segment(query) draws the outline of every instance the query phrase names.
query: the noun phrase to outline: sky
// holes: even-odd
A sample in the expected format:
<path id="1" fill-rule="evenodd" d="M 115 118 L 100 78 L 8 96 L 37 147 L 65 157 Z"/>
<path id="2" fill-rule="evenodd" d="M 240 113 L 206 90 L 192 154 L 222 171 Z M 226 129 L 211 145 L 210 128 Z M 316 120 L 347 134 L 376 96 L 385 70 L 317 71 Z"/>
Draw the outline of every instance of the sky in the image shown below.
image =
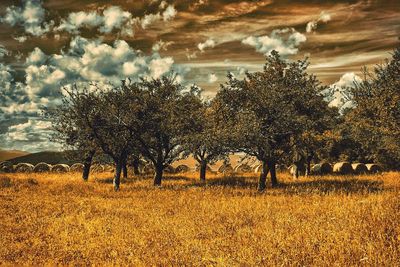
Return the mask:
<path id="1" fill-rule="evenodd" d="M 228 71 L 239 77 L 243 77 L 244 73 L 261 70 L 266 56 L 274 49 L 288 60 L 309 58 L 310 64 L 308 71 L 316 75 L 321 82 L 333 89 L 333 93 L 327 100 L 333 105 L 341 107 L 348 105 L 340 90 L 360 79 L 362 67 L 381 64 L 399 44 L 400 30 L 400 0 L 338 1 L 273 0 L 245 1 L 213 0 L 119 0 L 111 1 L 69 0 L 0 0 L 0 149 L 34 152 L 59 149 L 58 145 L 49 141 L 51 123 L 41 117 L 41 108 L 60 104 L 61 87 L 75 83 L 84 84 L 92 81 L 117 84 L 124 78 L 157 77 L 174 72 L 178 74 L 178 80 L 188 86 L 194 83 L 203 88 L 205 96 L 212 97 L 226 80 Z"/>

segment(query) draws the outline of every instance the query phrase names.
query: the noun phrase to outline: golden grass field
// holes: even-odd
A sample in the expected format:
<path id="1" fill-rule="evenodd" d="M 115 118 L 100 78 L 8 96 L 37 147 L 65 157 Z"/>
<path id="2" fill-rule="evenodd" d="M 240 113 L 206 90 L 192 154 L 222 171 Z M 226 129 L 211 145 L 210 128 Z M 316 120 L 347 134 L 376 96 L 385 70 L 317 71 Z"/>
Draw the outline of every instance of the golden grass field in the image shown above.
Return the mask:
<path id="1" fill-rule="evenodd" d="M 373 176 L 324 177 L 304 178 L 293 182 L 286 173 L 278 176 L 282 184 L 279 188 L 269 189 L 264 193 L 256 193 L 257 178 L 253 175 L 230 178 L 209 175 L 207 184 L 198 183 L 195 174 L 184 176 L 169 176 L 163 182 L 162 188 L 153 188 L 151 178 L 129 178 L 122 184 L 120 193 L 112 191 L 111 173 L 94 174 L 87 183 L 80 180 L 80 174 L 0 174 L 0 265 L 96 265 L 169 266 L 174 265 L 261 266 L 400 266 L 400 173 L 390 172 Z"/>

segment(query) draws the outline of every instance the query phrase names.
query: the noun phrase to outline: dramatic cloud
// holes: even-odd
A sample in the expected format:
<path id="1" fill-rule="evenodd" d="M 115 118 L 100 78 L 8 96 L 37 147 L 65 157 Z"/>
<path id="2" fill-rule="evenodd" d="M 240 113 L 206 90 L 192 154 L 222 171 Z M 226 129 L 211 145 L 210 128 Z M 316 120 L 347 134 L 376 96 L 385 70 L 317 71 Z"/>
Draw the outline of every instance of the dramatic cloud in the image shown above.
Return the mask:
<path id="1" fill-rule="evenodd" d="M 199 43 L 198 45 L 198 49 L 202 52 L 207 48 L 214 48 L 216 44 L 216 43 L 213 39 L 209 39 L 207 40 L 203 43 Z"/>
<path id="2" fill-rule="evenodd" d="M 40 36 L 49 31 L 51 26 L 54 22 L 46 23 L 45 20 L 45 10 L 43 9 L 41 1 L 27 0 L 22 1 L 23 5 L 22 7 L 15 6 L 7 7 L 5 16 L 0 20 L 4 23 L 8 24 L 12 26 L 24 26 L 25 32 L 35 36 Z"/>
<path id="3" fill-rule="evenodd" d="M 318 19 L 316 20 L 311 21 L 307 23 L 306 28 L 306 32 L 309 33 L 316 31 L 317 28 L 319 23 L 322 22 L 322 23 L 326 23 L 331 20 L 331 16 L 330 14 L 323 11 L 320 14 Z"/>
<path id="4" fill-rule="evenodd" d="M 294 55 L 298 53 L 298 48 L 300 44 L 306 41 L 306 36 L 298 32 L 292 28 L 273 30 L 270 35 L 256 37 L 250 36 L 243 40 L 242 39 L 242 43 L 256 48 L 256 51 L 265 55 L 268 55 L 272 50 L 276 50 L 283 56 Z"/>
<path id="5" fill-rule="evenodd" d="M 261 70 L 267 54 L 274 49 L 292 61 L 301 58 L 300 52 L 311 57 L 308 72 L 316 75 L 321 82 L 330 86 L 327 95 L 332 105 L 346 107 L 346 91 L 341 89 L 346 83 L 356 77 L 363 65 L 370 67 L 383 61 L 398 44 L 400 17 L 400 6 L 394 1 L 321 1 L 317 4 L 312 1 L 276 1 L 270 0 L 248 1 L 202 0 L 150 0 L 146 1 L 126 0 L 111 1 L 41 0 L 9 0 L 0 2 L 0 147 L 33 150 L 53 148 L 47 141 L 32 142 L 23 140 L 15 134 L 5 135 L 8 131 L 35 132 L 39 137 L 26 133 L 27 139 L 38 140 L 48 139 L 37 123 L 44 120 L 39 117 L 40 107 L 57 104 L 60 98 L 60 87 L 72 83 L 85 84 L 92 80 L 105 85 L 108 81 L 118 84 L 122 78 L 155 77 L 175 71 L 180 74 L 178 80 L 185 78 L 185 83 L 195 83 L 203 88 L 207 96 L 214 96 L 228 71 L 238 77 L 243 77 L 245 71 L 251 72 Z M 29 122 L 28 126 L 8 128 Z"/>

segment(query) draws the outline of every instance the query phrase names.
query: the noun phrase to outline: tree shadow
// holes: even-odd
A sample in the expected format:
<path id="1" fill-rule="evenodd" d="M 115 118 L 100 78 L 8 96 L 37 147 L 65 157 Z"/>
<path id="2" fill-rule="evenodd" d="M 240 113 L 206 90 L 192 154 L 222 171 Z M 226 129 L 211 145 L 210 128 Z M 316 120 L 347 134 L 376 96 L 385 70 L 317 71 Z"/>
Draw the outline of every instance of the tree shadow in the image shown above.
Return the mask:
<path id="1" fill-rule="evenodd" d="M 368 194 L 379 193 L 384 190 L 384 185 L 383 181 L 359 179 L 355 178 L 341 179 L 331 179 L 319 177 L 312 180 L 301 181 L 281 182 L 276 187 L 272 187 L 267 181 L 267 188 L 263 193 L 270 195 L 308 195 L 312 194 L 317 195 L 344 194 L 348 195 L 353 194 Z M 251 190 L 251 194 L 256 193 L 258 182 L 257 177 L 230 176 L 214 178 L 209 179 L 204 182 L 181 175 L 174 175 L 170 176 L 166 175 L 163 180 L 163 184 L 159 189 L 170 190 L 185 190 L 191 188 L 220 188 L 245 189 Z M 133 190 L 143 189 L 152 190 L 151 181 L 153 177 L 141 176 L 127 178 L 121 180 L 121 184 L 134 184 L 139 181 L 148 180 L 151 184 L 145 185 L 138 184 L 131 188 Z M 99 183 L 112 184 L 114 178 L 102 178 L 95 181 Z M 184 183 L 172 183 L 181 181 Z M 166 182 L 173 182 L 171 183 L 164 183 Z"/>
<path id="2" fill-rule="evenodd" d="M 254 187 L 258 184 L 257 183 L 254 179 L 250 179 L 245 177 L 237 176 L 230 176 L 226 177 L 218 178 L 208 180 L 206 183 L 208 186 L 225 187 L 234 187 L 247 188 Z"/>
<path id="3" fill-rule="evenodd" d="M 319 194 L 323 195 L 332 194 L 364 194 L 379 193 L 384 190 L 384 185 L 383 181 L 363 180 L 352 178 L 351 179 L 341 180 L 321 179 L 310 181 L 304 181 L 289 183 L 280 183 L 277 188 L 281 189 L 279 194 L 295 195 L 310 194 Z"/>

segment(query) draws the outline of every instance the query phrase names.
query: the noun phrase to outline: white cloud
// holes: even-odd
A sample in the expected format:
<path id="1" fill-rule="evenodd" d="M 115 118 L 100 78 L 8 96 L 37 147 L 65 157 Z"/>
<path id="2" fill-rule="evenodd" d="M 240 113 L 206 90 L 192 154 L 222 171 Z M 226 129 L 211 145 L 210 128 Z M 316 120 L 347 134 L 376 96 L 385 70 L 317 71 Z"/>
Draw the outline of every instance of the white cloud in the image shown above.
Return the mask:
<path id="1" fill-rule="evenodd" d="M 253 36 L 250 36 L 243 40 L 242 39 L 242 43 L 250 46 L 255 47 L 256 51 L 267 55 L 273 50 L 278 51 L 282 56 L 293 55 L 298 54 L 298 48 L 300 44 L 306 41 L 306 36 L 298 32 L 292 28 L 273 30 L 270 36 L 266 35 L 257 37 Z"/>
<path id="2" fill-rule="evenodd" d="M 48 32 L 53 23 L 54 22 L 46 23 L 45 20 L 45 10 L 42 6 L 42 1 L 27 0 L 23 2 L 23 6 L 19 7 L 15 6 L 7 7 L 5 16 L 1 20 L 3 22 L 13 26 L 19 25 L 24 27 L 26 33 L 36 36 L 40 36 Z"/>
<path id="3" fill-rule="evenodd" d="M 26 59 L 26 63 L 30 65 L 42 65 L 46 61 L 48 57 L 44 54 L 40 48 L 36 47 L 27 57 Z"/>
<path id="4" fill-rule="evenodd" d="M 16 37 L 12 38 L 14 39 L 20 43 L 24 43 L 27 39 L 27 36 L 18 36 L 20 37 Z"/>
<path id="5" fill-rule="evenodd" d="M 98 11 L 83 12 L 85 11 L 74 12 L 69 14 L 67 19 L 63 19 L 60 24 L 55 30 L 62 31 L 66 31 L 70 33 L 78 34 L 81 29 L 88 28 L 86 29 L 98 28 L 99 32 L 104 33 L 110 33 L 115 30 L 120 30 L 121 34 L 125 36 L 133 36 L 136 20 L 130 12 L 122 10 L 119 6 L 110 6 L 104 10 L 101 15 Z"/>
<path id="6" fill-rule="evenodd" d="M 9 52 L 4 46 L 0 45 L 0 59 L 1 59 L 7 55 L 9 55 Z"/>
<path id="7" fill-rule="evenodd" d="M 319 17 L 319 21 L 321 21 L 325 23 L 331 20 L 331 15 L 328 13 L 324 11 L 322 11 Z"/>
<path id="8" fill-rule="evenodd" d="M 210 74 L 208 76 L 208 83 L 215 83 L 218 79 L 217 75 L 214 73 Z"/>
<path id="9" fill-rule="evenodd" d="M 320 22 L 325 23 L 329 22 L 331 19 L 331 15 L 328 13 L 324 11 L 322 11 L 319 16 L 317 20 L 313 20 L 307 23 L 306 28 L 306 32 L 309 33 L 316 31 Z"/>
<path id="10" fill-rule="evenodd" d="M 83 82 L 92 81 L 119 84 L 122 79 L 129 77 L 136 80 L 140 77 L 147 77 L 158 78 L 162 75 L 174 71 L 179 72 L 183 70 L 174 64 L 174 60 L 170 57 L 163 58 L 157 53 L 147 56 L 131 48 L 128 43 L 122 40 L 116 40 L 112 46 L 98 41 L 91 41 L 81 37 L 76 37 L 70 41 L 69 49 L 60 54 L 50 55 L 45 55 L 39 48 L 35 48 L 28 56 L 26 62 L 27 66 L 25 70 L 26 74 L 26 81 L 25 92 L 31 101 L 37 101 L 44 97 L 53 99 L 59 94 L 61 85 L 65 85 L 74 82 Z"/>
<path id="11" fill-rule="evenodd" d="M 145 29 L 149 26 L 157 22 L 162 20 L 165 21 L 169 21 L 173 19 L 177 14 L 177 11 L 174 6 L 170 5 L 167 6 L 167 4 L 164 0 L 160 5 L 159 7 L 161 10 L 161 14 L 160 12 L 153 14 L 148 14 L 144 16 L 144 17 L 140 19 L 140 24 L 143 29 Z M 163 9 L 166 7 L 165 11 Z"/>
<path id="12" fill-rule="evenodd" d="M 172 19 L 177 15 L 177 10 L 173 7 L 175 6 L 169 5 L 166 9 L 162 14 L 163 19 L 164 21 L 168 21 Z"/>
<path id="13" fill-rule="evenodd" d="M 188 60 L 189 60 L 197 58 L 197 53 L 196 51 L 192 52 L 190 52 L 190 51 L 187 47 L 186 50 L 186 56 Z"/>
<path id="14" fill-rule="evenodd" d="M 361 82 L 361 78 L 353 72 L 343 74 L 340 79 L 336 82 L 331 85 L 324 93 L 325 99 L 329 102 L 329 106 L 338 108 L 341 114 L 346 108 L 350 108 L 354 106 L 351 94 L 348 89 L 354 87 L 354 82 Z"/>
<path id="15" fill-rule="evenodd" d="M 63 19 L 60 24 L 57 28 L 57 30 L 64 30 L 71 33 L 79 33 L 79 29 L 84 28 L 89 28 L 96 27 L 100 26 L 103 22 L 103 18 L 95 11 L 89 12 L 80 11 L 78 12 L 74 12 L 69 14 L 67 19 Z"/>
<path id="16" fill-rule="evenodd" d="M 152 77 L 157 79 L 158 78 L 159 78 L 164 74 L 170 71 L 174 61 L 171 57 L 166 57 L 168 58 L 156 58 L 151 60 L 150 63 L 150 72 Z"/>
<path id="17" fill-rule="evenodd" d="M 167 51 L 169 46 L 173 44 L 175 42 L 171 41 L 168 41 L 166 42 L 162 40 L 159 40 L 159 41 L 155 43 L 152 47 L 152 51 L 157 52 L 161 51 L 162 50 Z"/>
<path id="18" fill-rule="evenodd" d="M 128 77 L 135 81 L 141 77 L 150 78 L 159 78 L 162 74 L 177 73 L 177 82 L 183 82 L 183 74 L 187 72 L 189 68 L 185 68 L 174 64 L 173 57 L 162 57 L 157 53 L 146 55 L 139 51 L 134 50 L 126 41 L 118 40 L 110 45 L 97 40 L 90 40 L 80 37 L 74 37 L 68 47 L 64 48 L 60 54 L 47 55 L 41 49 L 36 48 L 27 56 L 25 66 L 25 79 L 24 83 L 13 81 L 13 72 L 10 67 L 0 63 L 0 131 L 0 142 L 3 148 L 16 148 L 29 150 L 46 149 L 55 145 L 48 142 L 48 136 L 39 116 L 41 107 L 50 107 L 60 103 L 60 96 L 63 92 L 61 86 L 70 86 L 74 83 L 85 85 L 90 81 L 98 82 L 102 86 L 109 86 L 109 82 L 119 85 L 122 80 Z M 24 122 L 20 123 L 22 118 Z"/>
<path id="19" fill-rule="evenodd" d="M 12 76 L 10 67 L 7 66 L 1 63 L 0 64 L 0 95 L 6 91 L 10 90 L 12 81 L 13 81 L 13 77 Z"/>
<path id="20" fill-rule="evenodd" d="M 161 15 L 158 13 L 156 14 L 148 14 L 144 16 L 141 20 L 141 25 L 143 29 L 145 29 L 152 24 L 160 20 L 161 19 Z"/>
<path id="21" fill-rule="evenodd" d="M 199 43 L 198 45 L 198 49 L 202 52 L 207 48 L 214 48 L 216 44 L 216 43 L 213 39 L 209 39 L 207 40 L 203 43 Z"/>

